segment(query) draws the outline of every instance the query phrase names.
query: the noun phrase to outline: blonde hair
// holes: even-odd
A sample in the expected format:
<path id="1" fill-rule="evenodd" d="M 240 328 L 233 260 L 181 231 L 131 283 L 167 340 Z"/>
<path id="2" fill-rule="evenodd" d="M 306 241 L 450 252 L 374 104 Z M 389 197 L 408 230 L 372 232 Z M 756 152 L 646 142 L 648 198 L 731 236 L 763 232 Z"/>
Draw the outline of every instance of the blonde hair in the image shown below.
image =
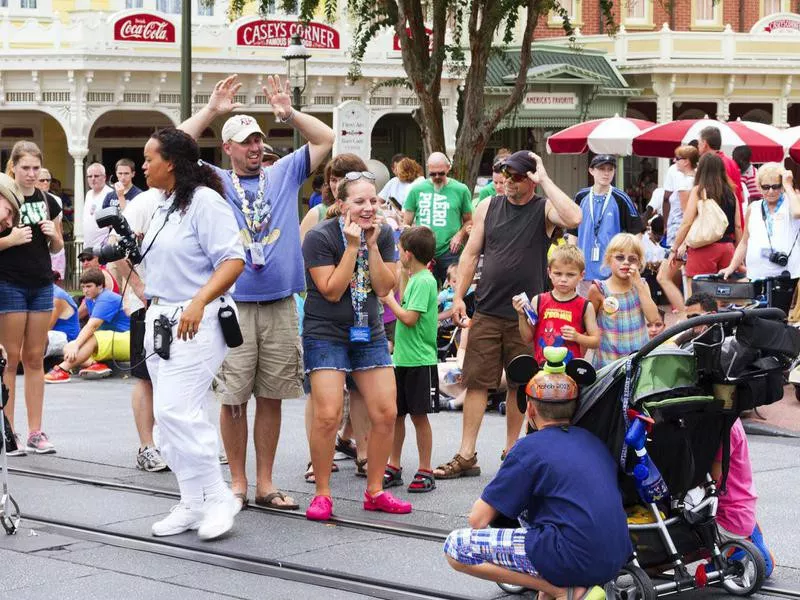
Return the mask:
<path id="1" fill-rule="evenodd" d="M 37 145 L 33 142 L 25 140 L 21 140 L 16 142 L 12 148 L 9 159 L 6 166 L 6 174 L 13 178 L 14 176 L 14 167 L 19 161 L 23 157 L 27 155 L 32 156 L 39 159 L 41 164 L 43 161 L 43 156 L 41 151 Z"/>
<path id="2" fill-rule="evenodd" d="M 574 265 L 581 271 L 585 271 L 585 258 L 580 248 L 572 244 L 563 244 L 555 247 L 551 253 L 548 260 L 548 269 L 556 262 L 572 265 Z"/>
<path id="3" fill-rule="evenodd" d="M 610 241 L 606 249 L 604 260 L 605 264 L 610 266 L 613 254 L 629 252 L 636 254 L 639 259 L 639 266 L 641 269 L 644 265 L 644 248 L 639 238 L 633 234 L 627 233 L 618 233 Z"/>
<path id="4" fill-rule="evenodd" d="M 783 165 L 777 162 L 764 163 L 757 171 L 756 176 L 756 183 L 760 186 L 764 178 L 773 176 L 777 176 L 779 183 L 782 182 L 784 169 Z"/>

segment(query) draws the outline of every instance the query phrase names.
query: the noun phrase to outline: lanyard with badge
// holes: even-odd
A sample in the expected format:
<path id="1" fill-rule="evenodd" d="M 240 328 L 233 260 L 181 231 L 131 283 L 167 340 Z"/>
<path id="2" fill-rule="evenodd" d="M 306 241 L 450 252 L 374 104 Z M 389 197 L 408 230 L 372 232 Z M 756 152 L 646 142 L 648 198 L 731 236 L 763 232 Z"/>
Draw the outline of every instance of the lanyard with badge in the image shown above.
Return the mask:
<path id="1" fill-rule="evenodd" d="M 774 232 L 774 225 L 776 220 L 780 220 L 784 217 L 779 212 L 784 200 L 783 193 L 779 198 L 774 212 L 769 210 L 766 204 L 766 200 L 761 200 L 761 210 L 769 245 L 769 248 L 762 248 L 761 252 L 762 258 L 765 258 L 773 262 L 771 258 L 780 253 L 775 252 L 772 240 L 772 236 Z M 792 253 L 800 235 L 800 228 L 795 236 L 794 241 L 786 257 L 787 262 Z M 775 263 L 781 266 L 786 266 L 779 263 Z"/>
<path id="2" fill-rule="evenodd" d="M 350 283 L 351 298 L 354 315 L 354 324 L 350 329 L 350 342 L 359 343 L 371 342 L 371 334 L 366 304 L 371 285 L 368 267 L 368 252 L 363 230 L 356 260 L 356 268 L 352 276 Z M 344 230 L 344 218 L 338 217 L 340 229 L 345 249 L 347 247 L 347 240 Z"/>
<path id="3" fill-rule="evenodd" d="M 265 265 L 264 241 L 257 239 L 259 234 L 268 229 L 272 208 L 270 203 L 265 199 L 266 179 L 264 169 L 260 169 L 258 187 L 256 198 L 251 207 L 244 190 L 238 177 L 234 171 L 231 172 L 231 179 L 233 187 L 240 199 L 242 210 L 247 228 L 246 245 L 250 251 L 252 264 L 259 267 Z"/>
<path id="4" fill-rule="evenodd" d="M 593 228 L 593 244 L 591 252 L 591 262 L 600 262 L 600 246 L 598 238 L 598 234 L 602 223 L 602 218 L 612 194 L 612 188 L 609 188 L 604 200 L 597 220 L 595 220 L 594 211 L 595 199 L 595 195 L 593 191 L 591 191 L 590 205 L 589 204 L 590 214 L 590 218 Z"/>

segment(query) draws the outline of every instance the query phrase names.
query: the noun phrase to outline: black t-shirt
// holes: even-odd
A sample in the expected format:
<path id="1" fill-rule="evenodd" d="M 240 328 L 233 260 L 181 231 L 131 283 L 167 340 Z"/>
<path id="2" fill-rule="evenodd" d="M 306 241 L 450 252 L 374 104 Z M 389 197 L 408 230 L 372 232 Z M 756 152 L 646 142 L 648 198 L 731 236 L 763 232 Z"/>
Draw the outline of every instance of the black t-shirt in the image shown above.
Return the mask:
<path id="1" fill-rule="evenodd" d="M 102 208 L 107 208 L 110 206 L 119 206 L 119 201 L 116 190 L 115 190 L 108 193 L 104 199 L 102 204 Z M 123 195 L 128 203 L 137 196 L 142 193 L 141 189 L 134 185 L 130 186 L 132 187 Z"/>
<path id="2" fill-rule="evenodd" d="M 16 285 L 31 288 L 43 287 L 50 284 L 54 281 L 51 260 L 47 237 L 42 233 L 39 223 L 45 220 L 54 220 L 61 212 L 61 208 L 54 198 L 35 189 L 34 195 L 26 196 L 20 211 L 20 226 L 30 226 L 32 231 L 32 239 L 29 243 L 0 250 L 0 280 Z M 0 238 L 5 237 L 11 233 L 10 229 L 0 234 Z"/>
<path id="3" fill-rule="evenodd" d="M 338 218 L 323 221 L 306 234 L 303 244 L 303 254 L 306 270 L 307 297 L 304 306 L 303 335 L 321 339 L 349 342 L 350 329 L 354 324 L 354 314 L 349 286 L 337 303 L 328 302 L 318 290 L 309 272 L 310 268 L 333 265 L 338 265 L 344 255 L 345 247 Z M 385 337 L 383 322 L 379 311 L 378 300 L 372 290 L 367 296 L 366 309 L 368 314 L 372 340 Z M 395 244 L 391 228 L 387 225 L 382 225 L 378 240 L 378 246 L 383 259 L 386 263 L 395 261 Z"/>

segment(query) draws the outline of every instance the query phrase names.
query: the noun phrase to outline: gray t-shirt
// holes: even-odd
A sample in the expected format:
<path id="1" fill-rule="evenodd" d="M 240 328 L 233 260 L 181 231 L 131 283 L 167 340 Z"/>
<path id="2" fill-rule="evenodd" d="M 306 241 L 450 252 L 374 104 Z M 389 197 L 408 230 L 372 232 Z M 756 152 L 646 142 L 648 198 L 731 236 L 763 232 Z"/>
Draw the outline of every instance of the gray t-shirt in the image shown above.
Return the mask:
<path id="1" fill-rule="evenodd" d="M 338 218 L 324 220 L 308 232 L 303 242 L 303 254 L 306 270 L 307 295 L 304 308 L 303 335 L 313 338 L 349 342 L 350 329 L 354 324 L 354 314 L 349 286 L 338 302 L 332 303 L 326 300 L 318 290 L 310 274 L 309 269 L 322 266 L 337 265 L 343 257 L 345 247 Z M 379 309 L 379 302 L 373 291 L 369 292 L 366 304 L 372 340 L 386 337 Z M 383 260 L 388 263 L 395 261 L 395 243 L 391 228 L 386 225 L 382 225 L 378 240 L 378 245 Z"/>

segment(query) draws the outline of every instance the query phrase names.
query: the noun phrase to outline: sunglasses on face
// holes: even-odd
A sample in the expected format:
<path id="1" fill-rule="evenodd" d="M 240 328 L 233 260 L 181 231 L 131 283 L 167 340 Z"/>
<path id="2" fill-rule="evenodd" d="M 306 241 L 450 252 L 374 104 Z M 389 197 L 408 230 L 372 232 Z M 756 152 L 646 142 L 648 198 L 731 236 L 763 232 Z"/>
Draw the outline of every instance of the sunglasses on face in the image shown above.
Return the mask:
<path id="1" fill-rule="evenodd" d="M 37 180 L 40 182 L 51 182 L 51 179 L 49 178 L 41 178 Z"/>
<path id="2" fill-rule="evenodd" d="M 432 177 L 442 177 L 446 175 L 448 173 L 445 171 L 432 171 L 428 174 Z"/>
<path id="3" fill-rule="evenodd" d="M 91 175 L 87 175 L 87 178 L 97 178 L 104 177 L 101 175 L 95 175 L 89 174 Z"/>
<path id="4" fill-rule="evenodd" d="M 376 178 L 374 174 L 368 171 L 351 171 L 344 175 L 343 179 L 349 181 L 355 181 L 362 178 L 374 181 Z"/>
<path id="5" fill-rule="evenodd" d="M 501 173 L 505 178 L 510 179 L 514 182 L 517 183 L 521 182 L 527 179 L 527 175 L 519 173 L 513 173 L 507 169 L 501 169 Z"/>
<path id="6" fill-rule="evenodd" d="M 783 184 L 779 183 L 778 184 L 774 184 L 760 185 L 761 190 L 766 192 L 770 190 L 777 191 L 783 188 Z"/>
<path id="7" fill-rule="evenodd" d="M 638 265 L 640 261 L 638 256 L 632 255 L 627 256 L 620 254 L 613 256 L 614 260 L 621 264 L 626 263 L 633 265 Z"/>

